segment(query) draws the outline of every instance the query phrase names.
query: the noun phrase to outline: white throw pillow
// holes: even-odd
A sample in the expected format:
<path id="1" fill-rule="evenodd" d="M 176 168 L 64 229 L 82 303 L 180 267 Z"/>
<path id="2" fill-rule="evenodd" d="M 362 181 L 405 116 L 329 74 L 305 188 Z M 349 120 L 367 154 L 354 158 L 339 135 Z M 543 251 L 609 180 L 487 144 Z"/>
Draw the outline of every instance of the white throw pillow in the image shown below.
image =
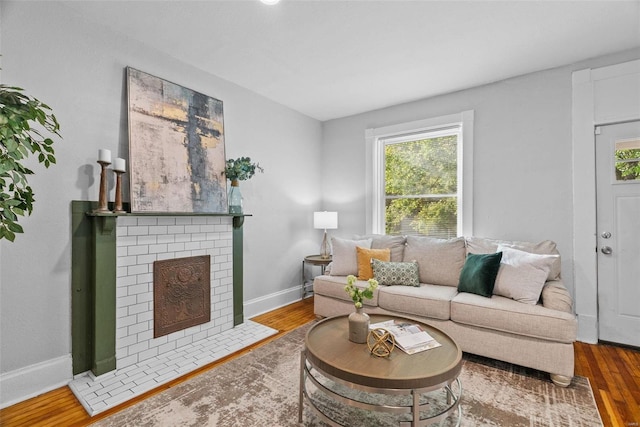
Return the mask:
<path id="1" fill-rule="evenodd" d="M 358 273 L 356 246 L 359 246 L 366 249 L 371 249 L 372 239 L 358 240 L 349 240 L 333 237 L 331 239 L 333 256 L 332 257 L 332 265 L 330 275 L 335 276 L 357 275 Z"/>
<path id="2" fill-rule="evenodd" d="M 499 245 L 496 252 L 502 252 L 503 254 L 499 271 L 495 283 L 493 294 L 502 296 L 513 299 L 520 302 L 535 305 L 538 301 L 543 288 L 553 264 L 559 256 L 557 255 L 546 255 L 534 254 L 516 249 L 507 246 Z"/>

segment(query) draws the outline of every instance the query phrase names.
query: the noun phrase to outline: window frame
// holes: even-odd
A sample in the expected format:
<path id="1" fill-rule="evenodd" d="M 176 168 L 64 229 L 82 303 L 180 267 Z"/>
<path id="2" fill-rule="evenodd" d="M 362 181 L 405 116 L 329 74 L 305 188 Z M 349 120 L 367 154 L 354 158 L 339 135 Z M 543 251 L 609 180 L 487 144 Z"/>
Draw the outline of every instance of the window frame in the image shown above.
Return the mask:
<path id="1" fill-rule="evenodd" d="M 458 205 L 457 214 L 457 236 L 473 236 L 473 136 L 474 110 L 467 110 L 460 113 L 376 128 L 365 129 L 366 155 L 366 202 L 368 207 L 366 215 L 366 229 L 368 233 L 379 234 L 385 234 L 385 191 L 384 187 L 385 157 L 384 149 L 385 141 L 410 141 L 414 136 L 446 129 L 459 128 L 460 136 L 458 143 L 457 158 L 457 177 L 458 181 L 457 194 Z"/>

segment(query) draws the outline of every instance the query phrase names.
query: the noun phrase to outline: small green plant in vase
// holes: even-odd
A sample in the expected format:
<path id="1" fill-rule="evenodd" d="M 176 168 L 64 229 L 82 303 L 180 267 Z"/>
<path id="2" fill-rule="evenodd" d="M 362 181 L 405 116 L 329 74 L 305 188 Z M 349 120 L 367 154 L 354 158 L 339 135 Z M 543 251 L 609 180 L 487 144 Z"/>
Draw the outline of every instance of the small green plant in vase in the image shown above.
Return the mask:
<path id="1" fill-rule="evenodd" d="M 224 174 L 231 182 L 231 188 L 229 192 L 229 213 L 243 213 L 242 202 L 242 196 L 239 189 L 239 181 L 249 180 L 256 172 L 263 172 L 263 168 L 257 163 L 252 163 L 250 157 L 239 157 L 241 158 L 227 160 Z"/>
<path id="2" fill-rule="evenodd" d="M 364 298 L 370 299 L 373 298 L 373 292 L 378 286 L 377 280 L 373 279 L 368 279 L 368 287 L 363 289 L 359 288 L 355 286 L 357 279 L 354 275 L 348 275 L 347 278 L 347 284 L 344 289 L 349 294 L 353 301 L 356 309 L 362 308 Z"/>
<path id="3" fill-rule="evenodd" d="M 368 285 L 365 289 L 355 286 L 357 278 L 350 274 L 347 278 L 347 284 L 344 289 L 349 294 L 355 305 L 356 311 L 350 314 L 348 318 L 349 322 L 349 338 L 352 342 L 359 343 L 366 343 L 369 330 L 369 315 L 363 311 L 363 301 L 365 298 L 369 299 L 373 298 L 374 291 L 378 286 L 377 280 L 373 279 L 368 279 Z"/>
<path id="4" fill-rule="evenodd" d="M 227 178 L 232 181 L 241 181 L 250 179 L 257 172 L 255 171 L 263 172 L 263 168 L 257 163 L 252 163 L 250 157 L 241 157 L 237 159 L 229 159 L 226 161 L 225 174 Z"/>

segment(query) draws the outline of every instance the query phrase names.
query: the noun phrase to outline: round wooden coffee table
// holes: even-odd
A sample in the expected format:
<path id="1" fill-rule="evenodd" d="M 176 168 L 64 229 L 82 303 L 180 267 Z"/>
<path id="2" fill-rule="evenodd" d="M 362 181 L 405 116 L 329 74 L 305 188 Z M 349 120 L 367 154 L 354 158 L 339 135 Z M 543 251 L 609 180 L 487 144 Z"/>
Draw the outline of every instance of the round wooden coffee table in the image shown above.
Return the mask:
<path id="1" fill-rule="evenodd" d="M 299 421 L 302 422 L 303 406 L 305 401 L 322 420 L 333 426 L 343 425 L 327 407 L 333 407 L 330 402 L 371 411 L 405 415 L 409 420 L 399 418 L 398 425 L 424 426 L 440 421 L 458 411 L 458 426 L 461 418 L 460 400 L 462 389 L 458 376 L 462 365 L 462 351 L 453 339 L 438 329 L 414 320 L 382 315 L 371 315 L 371 324 L 393 319 L 418 324 L 442 345 L 442 346 L 410 355 L 397 348 L 389 357 L 377 357 L 371 354 L 366 344 L 357 344 L 348 340 L 348 316 L 339 316 L 325 319 L 316 324 L 308 331 L 305 341 L 305 347 L 301 354 L 299 410 Z M 442 401 L 436 404 L 430 396 L 440 396 Z M 389 396 L 406 396 L 399 400 Z M 319 404 L 318 396 L 322 396 L 323 404 Z"/>

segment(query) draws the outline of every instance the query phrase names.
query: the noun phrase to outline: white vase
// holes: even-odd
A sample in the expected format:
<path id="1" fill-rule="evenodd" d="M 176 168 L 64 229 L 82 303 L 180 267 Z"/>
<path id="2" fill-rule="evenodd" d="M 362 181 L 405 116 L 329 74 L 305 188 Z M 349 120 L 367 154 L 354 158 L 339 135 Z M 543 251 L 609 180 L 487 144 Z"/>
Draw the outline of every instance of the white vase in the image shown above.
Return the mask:
<path id="1" fill-rule="evenodd" d="M 362 307 L 358 307 L 356 311 L 352 313 L 348 316 L 349 324 L 349 340 L 355 343 L 366 343 L 367 341 L 370 320 L 369 315 L 364 312 Z"/>

